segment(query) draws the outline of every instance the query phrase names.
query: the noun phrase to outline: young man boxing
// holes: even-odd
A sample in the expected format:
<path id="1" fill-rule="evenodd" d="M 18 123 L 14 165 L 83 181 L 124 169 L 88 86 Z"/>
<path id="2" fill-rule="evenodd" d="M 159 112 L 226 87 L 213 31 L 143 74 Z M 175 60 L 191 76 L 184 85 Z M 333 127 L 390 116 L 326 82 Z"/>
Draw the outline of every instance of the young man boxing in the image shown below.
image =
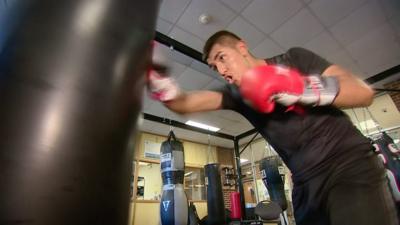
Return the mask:
<path id="1" fill-rule="evenodd" d="M 241 113 L 275 149 L 291 171 L 294 186 L 292 194 L 295 218 L 298 225 L 317 225 L 321 224 L 338 225 L 353 224 L 373 225 L 388 224 L 393 225 L 398 224 L 396 210 L 385 179 L 383 166 L 374 153 L 370 142 L 358 131 L 344 112 L 340 108 L 369 106 L 373 98 L 373 90 L 349 71 L 320 57 L 312 52 L 302 48 L 292 48 L 280 55 L 265 59 L 256 58 L 250 52 L 245 42 L 235 34 L 227 31 L 219 31 L 210 37 L 205 44 L 203 54 L 204 60 L 229 83 L 218 91 L 201 90 L 186 93 L 182 92 L 171 78 L 159 76 L 155 70 L 149 74 L 149 88 L 169 109 L 178 113 L 186 113 L 224 109 L 230 109 Z"/>

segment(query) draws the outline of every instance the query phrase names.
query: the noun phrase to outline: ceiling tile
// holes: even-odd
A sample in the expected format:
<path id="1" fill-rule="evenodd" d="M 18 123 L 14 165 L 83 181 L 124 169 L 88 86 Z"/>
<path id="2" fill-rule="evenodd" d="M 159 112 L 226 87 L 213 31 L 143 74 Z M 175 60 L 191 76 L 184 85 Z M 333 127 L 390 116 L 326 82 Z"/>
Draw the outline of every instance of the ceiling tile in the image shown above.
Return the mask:
<path id="1" fill-rule="evenodd" d="M 328 32 L 324 31 L 310 41 L 305 44 L 304 47 L 320 55 L 321 56 L 326 58 L 326 57 L 334 52 L 339 51 L 337 50 L 341 47 L 338 43 Z"/>
<path id="2" fill-rule="evenodd" d="M 190 66 L 194 60 L 194 59 L 178 51 L 177 51 L 170 47 L 161 43 L 157 42 L 158 44 L 154 46 L 156 47 L 158 52 L 167 57 L 164 59 L 167 64 L 171 64 L 172 66 L 176 66 L 178 65 L 173 65 L 173 62 L 175 62 L 185 66 Z M 175 72 L 179 72 L 179 69 L 178 71 Z"/>
<path id="3" fill-rule="evenodd" d="M 177 80 L 179 84 L 182 87 L 187 90 L 199 90 L 206 86 L 213 78 L 190 68 L 187 68 Z"/>
<path id="4" fill-rule="evenodd" d="M 343 45 L 347 45 L 356 40 L 360 38 L 369 31 L 379 26 L 385 21 L 385 17 L 379 5 L 376 1 L 372 0 L 360 8 L 356 10 L 351 14 L 330 28 L 330 29 L 333 34 Z"/>
<path id="5" fill-rule="evenodd" d="M 169 36 L 170 36 L 182 43 L 200 52 L 201 52 L 204 44 L 204 41 L 192 34 L 183 30 L 176 26 L 170 31 Z"/>
<path id="6" fill-rule="evenodd" d="M 312 10 L 314 14 L 318 17 L 323 24 L 328 27 L 335 24 L 346 16 L 350 14 L 353 10 L 361 6 L 367 0 L 314 0 L 309 6 Z"/>
<path id="7" fill-rule="evenodd" d="M 184 11 L 190 1 L 191 0 L 162 0 L 159 12 L 159 17 L 160 17 L 172 23 L 175 23 L 178 19 L 179 17 Z"/>
<path id="8" fill-rule="evenodd" d="M 214 79 L 203 88 L 206 90 L 219 90 L 224 87 L 225 83 L 220 81 L 221 80 Z"/>
<path id="9" fill-rule="evenodd" d="M 238 122 L 235 122 L 231 120 L 225 119 L 221 117 L 213 117 L 212 119 L 212 123 L 216 126 L 220 128 L 223 128 L 230 127 L 237 123 Z"/>
<path id="10" fill-rule="evenodd" d="M 238 113 L 234 111 L 230 110 L 219 110 L 217 116 L 236 122 L 245 122 L 245 117 Z"/>
<path id="11" fill-rule="evenodd" d="M 152 100 L 149 96 L 149 94 L 147 90 L 146 89 L 143 93 L 142 102 L 142 110 L 148 110 L 151 105 L 154 101 L 155 100 Z"/>
<path id="12" fill-rule="evenodd" d="M 317 19 L 306 9 L 302 9 L 301 11 L 286 22 L 279 28 L 271 34 L 271 37 L 278 43 L 285 48 L 289 48 L 302 45 L 320 33 L 323 29 L 323 27 Z"/>
<path id="13" fill-rule="evenodd" d="M 245 10 L 243 10 L 242 15 L 249 21 L 255 25 L 261 30 L 268 34 L 272 32 L 282 24 L 290 17 L 294 15 L 302 6 L 301 2 L 297 0 L 279 0 L 271 1 L 259 0 L 255 0 L 247 6 Z"/>
<path id="14" fill-rule="evenodd" d="M 367 76 L 368 77 L 374 76 L 375 75 L 400 64 L 400 57 L 398 57 L 390 60 L 378 63 L 374 66 L 364 63 L 360 63 L 360 68 Z M 391 77 L 394 76 L 393 74 Z"/>
<path id="15" fill-rule="evenodd" d="M 360 74 L 360 76 L 364 75 L 365 74 L 361 74 L 361 71 L 357 64 L 351 56 L 343 49 L 339 49 L 339 51 L 333 53 L 328 55 L 326 59 L 332 63 L 333 63 L 343 67 L 351 71 L 356 74 Z M 362 77 L 360 78 L 364 78 L 366 77 Z"/>
<path id="16" fill-rule="evenodd" d="M 143 112 L 158 116 L 158 117 L 167 118 L 168 118 L 168 113 L 169 111 L 164 105 L 157 101 L 154 101 L 147 110 L 142 110 Z"/>
<path id="17" fill-rule="evenodd" d="M 164 34 L 168 34 L 170 31 L 173 25 L 173 24 L 164 20 L 160 18 L 158 18 L 156 22 L 156 29 L 157 31 L 162 33 Z"/>
<path id="18" fill-rule="evenodd" d="M 382 5 L 385 16 L 389 19 L 392 18 L 392 17 L 400 14 L 400 1 L 398 0 L 380 0 L 380 2 Z"/>
<path id="19" fill-rule="evenodd" d="M 235 20 L 231 22 L 227 28 L 227 30 L 228 30 L 236 34 L 241 38 L 246 41 L 250 49 L 253 48 L 262 41 L 265 37 L 265 35 L 254 27 L 254 26 L 250 24 L 241 17 L 239 15 Z"/>
<path id="20" fill-rule="evenodd" d="M 237 123 L 233 123 L 232 125 L 228 127 L 224 127 L 224 130 L 226 130 L 235 135 L 238 135 L 243 133 L 249 130 L 254 129 L 254 128 L 247 120 L 243 120 L 242 122 Z"/>
<path id="21" fill-rule="evenodd" d="M 390 22 L 390 23 L 393 27 L 393 28 L 397 34 L 397 35 L 400 41 L 400 12 L 399 14 L 393 17 L 392 18 L 389 22 Z"/>
<path id="22" fill-rule="evenodd" d="M 158 134 L 163 136 L 167 136 L 170 130 L 170 126 L 160 123 L 159 123 L 155 124 L 155 125 L 151 127 L 151 131 L 150 132 L 154 134 Z"/>
<path id="23" fill-rule="evenodd" d="M 234 142 L 232 140 L 219 138 L 215 138 L 217 143 L 219 144 L 217 145 L 225 148 L 233 149 L 234 145 Z"/>
<path id="24" fill-rule="evenodd" d="M 194 60 L 191 65 L 190 65 L 192 69 L 197 70 L 197 71 L 205 74 L 210 76 L 211 77 L 215 79 L 219 79 L 220 77 L 220 75 L 216 72 L 213 70 L 207 65 L 202 62 L 195 60 Z"/>
<path id="25" fill-rule="evenodd" d="M 170 55 L 172 60 L 173 60 L 181 64 L 188 66 L 190 66 L 194 59 L 178 51 L 173 50 Z"/>
<path id="26" fill-rule="evenodd" d="M 153 129 L 152 128 L 156 123 L 152 121 L 142 119 L 144 120 L 140 122 L 141 123 L 137 125 L 139 125 L 138 128 L 141 131 L 149 132 Z"/>
<path id="27" fill-rule="evenodd" d="M 221 3 L 217 1 L 213 0 L 192 0 L 192 1 L 179 20 L 178 19 L 177 25 L 183 29 L 192 33 L 204 40 L 208 39 L 209 36 L 227 26 L 231 20 L 235 17 L 235 13 L 230 9 Z M 199 16 L 204 13 L 209 14 L 212 18 L 211 22 L 205 25 L 200 23 L 198 20 Z"/>
<path id="28" fill-rule="evenodd" d="M 390 61 L 394 60 L 398 60 L 400 57 L 400 44 L 397 40 L 394 32 L 389 24 L 385 22 L 385 25 L 377 28 L 364 35 L 361 39 L 355 41 L 347 47 L 348 50 L 352 57 L 357 60 L 358 64 L 364 69 L 368 68 L 367 69 L 367 73 L 371 69 L 378 66 Z"/>
<path id="29" fill-rule="evenodd" d="M 188 115 L 188 120 L 192 120 L 197 122 L 204 123 L 211 126 L 215 126 L 217 125 L 213 123 L 213 119 L 214 115 L 212 111 L 207 111 L 209 112 L 204 112 L 192 113 Z"/>
<path id="30" fill-rule="evenodd" d="M 161 123 L 157 122 L 156 122 L 149 120 L 143 119 L 140 126 L 139 126 L 140 128 L 144 126 L 144 127 L 151 128 L 156 125 Z"/>
<path id="31" fill-rule="evenodd" d="M 187 68 L 186 66 L 174 61 L 172 61 L 170 67 L 171 65 L 170 70 L 170 75 L 175 78 L 177 78 L 181 76 L 182 74 Z"/>
<path id="32" fill-rule="evenodd" d="M 345 67 L 350 64 L 355 64 L 354 58 L 353 60 L 348 53 L 343 49 L 339 49 L 338 51 L 331 54 L 327 56 L 328 61 L 329 61 L 332 63 L 340 65 Z"/>
<path id="33" fill-rule="evenodd" d="M 240 12 L 248 5 L 251 0 L 221 0 L 221 2 L 228 6 L 230 8 L 239 13 Z"/>
<path id="34" fill-rule="evenodd" d="M 278 45 L 270 39 L 269 38 L 265 38 L 261 43 L 252 50 L 252 53 L 257 57 L 262 58 L 266 58 L 274 56 L 280 54 L 284 53 L 285 50 Z"/>

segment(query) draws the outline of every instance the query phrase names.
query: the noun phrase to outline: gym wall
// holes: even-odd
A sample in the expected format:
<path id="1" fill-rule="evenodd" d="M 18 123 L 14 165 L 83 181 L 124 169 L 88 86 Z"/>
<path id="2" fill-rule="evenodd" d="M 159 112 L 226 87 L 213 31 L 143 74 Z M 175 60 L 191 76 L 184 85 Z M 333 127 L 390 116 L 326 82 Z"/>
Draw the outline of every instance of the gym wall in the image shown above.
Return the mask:
<path id="1" fill-rule="evenodd" d="M 391 92 L 389 94 L 397 108 L 400 112 L 400 92 Z M 400 88 L 400 80 L 396 80 L 398 81 L 394 81 L 386 84 L 383 86 L 388 89 L 395 89 L 399 90 Z"/>

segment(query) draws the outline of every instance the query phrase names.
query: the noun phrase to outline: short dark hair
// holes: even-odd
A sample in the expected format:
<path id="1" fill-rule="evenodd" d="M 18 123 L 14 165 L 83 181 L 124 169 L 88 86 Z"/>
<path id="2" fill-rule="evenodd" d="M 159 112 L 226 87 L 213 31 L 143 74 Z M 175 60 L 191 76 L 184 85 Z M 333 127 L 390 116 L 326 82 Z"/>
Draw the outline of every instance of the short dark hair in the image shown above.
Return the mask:
<path id="1" fill-rule="evenodd" d="M 221 30 L 212 35 L 206 42 L 203 48 L 203 60 L 206 61 L 213 46 L 216 44 L 232 45 L 232 46 L 238 42 L 236 41 L 240 41 L 242 40 L 240 37 L 233 33 L 229 31 L 225 30 Z"/>

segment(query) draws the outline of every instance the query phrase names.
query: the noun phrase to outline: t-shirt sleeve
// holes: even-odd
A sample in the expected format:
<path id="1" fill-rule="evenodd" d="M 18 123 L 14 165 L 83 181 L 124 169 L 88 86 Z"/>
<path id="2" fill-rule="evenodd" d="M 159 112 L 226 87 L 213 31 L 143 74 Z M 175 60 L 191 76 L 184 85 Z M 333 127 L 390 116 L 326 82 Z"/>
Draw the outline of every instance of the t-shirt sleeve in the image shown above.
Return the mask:
<path id="1" fill-rule="evenodd" d="M 298 47 L 294 47 L 296 48 L 290 48 L 286 53 L 290 60 L 292 65 L 293 66 L 298 69 L 303 73 L 306 74 L 322 74 L 332 63 L 329 62 L 325 59 L 309 50 L 302 48 Z"/>
<path id="2" fill-rule="evenodd" d="M 236 104 L 232 95 L 231 88 L 229 85 L 225 85 L 225 86 L 219 88 L 214 91 L 216 91 L 220 92 L 222 95 L 222 109 L 228 109 L 233 110 L 236 108 Z"/>

